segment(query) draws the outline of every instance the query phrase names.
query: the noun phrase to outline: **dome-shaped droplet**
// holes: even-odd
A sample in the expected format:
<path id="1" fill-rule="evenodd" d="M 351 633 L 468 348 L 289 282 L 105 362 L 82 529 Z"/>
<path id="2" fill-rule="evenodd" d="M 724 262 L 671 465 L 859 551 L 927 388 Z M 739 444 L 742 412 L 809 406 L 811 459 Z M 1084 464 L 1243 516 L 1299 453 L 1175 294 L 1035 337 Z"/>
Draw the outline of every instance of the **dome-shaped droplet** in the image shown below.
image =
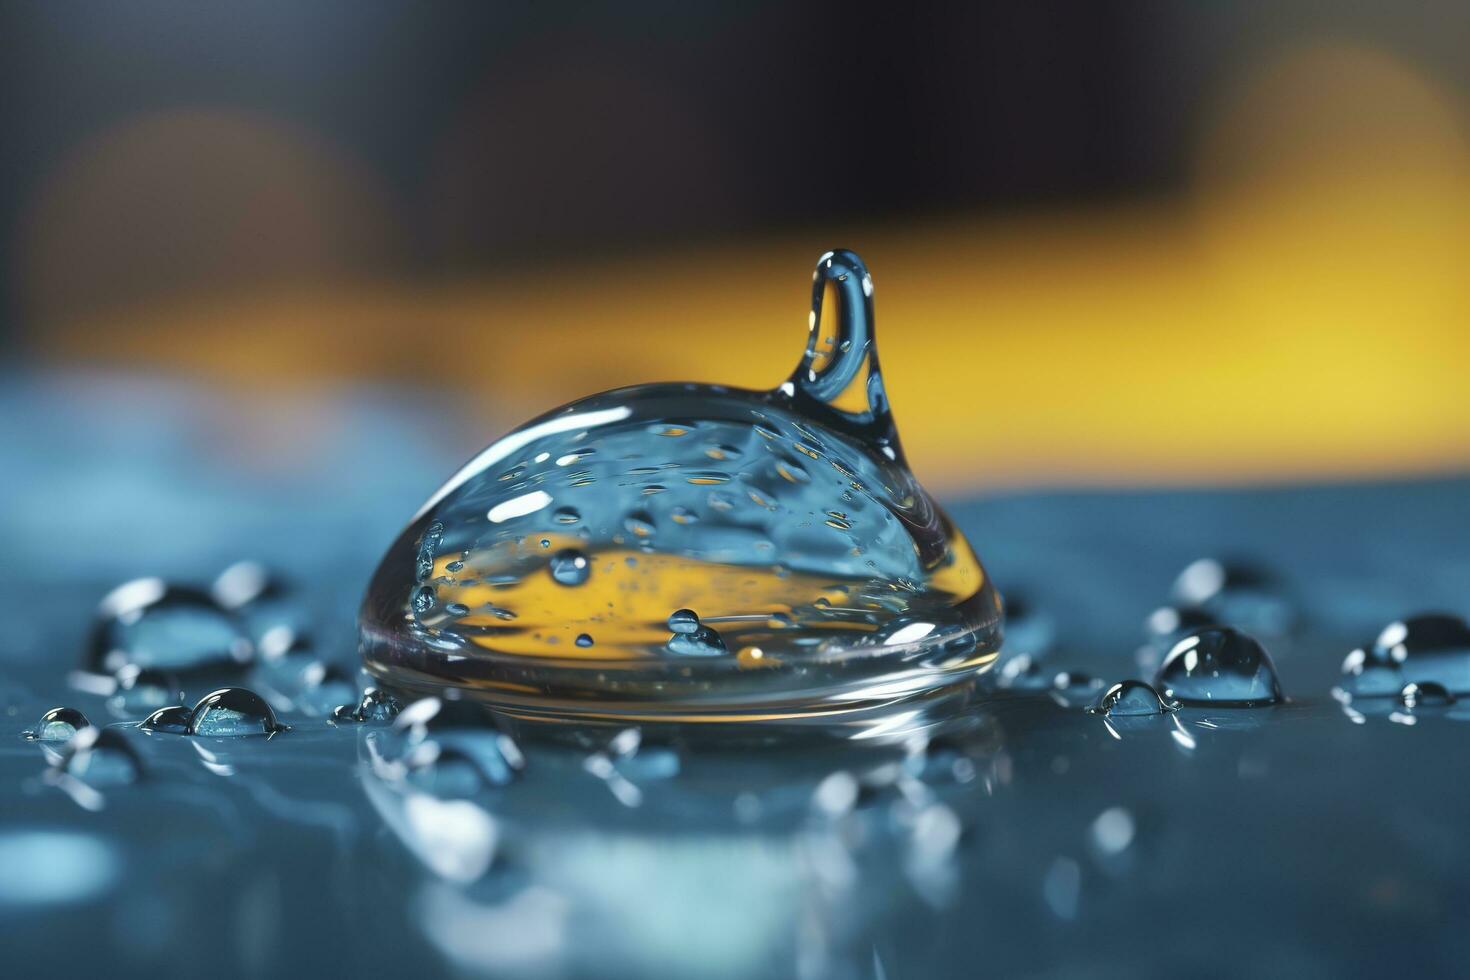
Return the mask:
<path id="1" fill-rule="evenodd" d="M 1258 706 L 1278 703 L 1282 697 L 1274 665 L 1264 647 L 1251 636 L 1231 628 L 1213 627 L 1195 631 L 1182 639 L 1170 650 L 1155 679 L 1154 686 L 1162 695 L 1187 705 Z"/>
<path id="2" fill-rule="evenodd" d="M 219 607 L 207 593 L 166 583 L 157 577 L 129 581 L 110 592 L 98 607 L 87 657 L 87 670 L 112 675 L 128 667 L 182 672 L 223 667 L 238 668 L 250 662 L 254 649 L 236 617 Z"/>
<path id="3" fill-rule="evenodd" d="M 666 648 L 669 653 L 682 656 L 705 657 L 724 655 L 728 650 L 720 633 L 708 626 L 697 622 L 692 630 L 672 632 L 667 641 Z"/>
<path id="4" fill-rule="evenodd" d="M 650 384 L 594 395 L 543 414 L 485 449 L 427 502 L 384 555 L 361 609 L 359 643 L 369 670 L 392 684 L 422 690 L 436 682 L 471 699 L 523 713 L 566 716 L 670 717 L 727 720 L 886 711 L 900 689 L 912 694 L 959 685 L 994 660 L 1000 617 L 993 589 L 969 545 L 908 469 L 886 395 L 874 333 L 872 278 L 857 256 L 839 249 L 821 256 L 812 282 L 810 328 L 799 365 L 770 391 L 747 391 L 718 385 Z M 661 630 L 670 608 L 696 608 L 704 619 L 687 632 Z M 933 624 L 927 636 L 890 645 L 901 625 Z M 734 653 L 747 648 L 763 651 L 756 671 Z M 775 610 L 792 616 L 791 624 L 772 625 Z"/>
<path id="5" fill-rule="evenodd" d="M 181 735 L 189 734 L 193 710 L 183 705 L 173 705 L 159 708 L 142 721 L 139 726 L 143 731 Z"/>
<path id="6" fill-rule="evenodd" d="M 280 730 L 273 711 L 265 700 L 251 690 L 236 687 L 220 689 L 205 696 L 194 707 L 190 721 L 190 734 L 198 736 L 225 737 L 272 734 Z"/>
<path id="7" fill-rule="evenodd" d="M 667 617 L 667 625 L 670 630 L 675 633 L 687 634 L 695 632 L 700 626 L 699 616 L 692 610 L 688 609 L 677 609 Z"/>
<path id="8" fill-rule="evenodd" d="M 550 574 L 556 582 L 564 586 L 579 586 L 587 582 L 591 571 L 590 561 L 583 552 L 573 549 L 565 549 L 552 556 L 549 565 Z"/>
<path id="9" fill-rule="evenodd" d="M 31 735 L 35 740 L 46 741 L 64 741 L 69 739 L 79 731 L 90 726 L 87 718 L 77 709 L 63 706 L 53 708 L 44 713 Z"/>
<path id="10" fill-rule="evenodd" d="M 1125 680 L 1110 686 L 1103 692 L 1090 710 L 1101 715 L 1117 717 L 1130 717 L 1163 714 L 1175 710 L 1176 705 L 1165 702 L 1151 685 L 1139 680 Z"/>
<path id="11" fill-rule="evenodd" d="M 578 647 L 585 648 L 594 646 L 594 639 L 589 633 L 581 633 L 576 638 L 575 643 Z"/>
<path id="12" fill-rule="evenodd" d="M 1400 703 L 1409 708 L 1443 707 L 1452 704 L 1456 699 L 1443 685 L 1430 681 L 1423 682 L 1411 682 L 1405 685 L 1398 695 Z"/>

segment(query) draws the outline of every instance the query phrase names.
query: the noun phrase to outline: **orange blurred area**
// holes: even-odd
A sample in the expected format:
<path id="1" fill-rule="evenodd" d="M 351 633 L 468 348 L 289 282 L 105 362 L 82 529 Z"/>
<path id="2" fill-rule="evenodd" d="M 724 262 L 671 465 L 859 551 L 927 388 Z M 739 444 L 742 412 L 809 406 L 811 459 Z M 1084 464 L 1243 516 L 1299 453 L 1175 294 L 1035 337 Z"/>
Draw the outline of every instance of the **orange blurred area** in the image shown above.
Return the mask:
<path id="1" fill-rule="evenodd" d="M 148 119 L 87 146 L 47 184 L 22 248 L 36 353 L 48 362 L 174 372 L 264 391 L 361 379 L 416 383 L 446 392 L 483 420 L 486 441 L 521 420 L 593 390 L 652 380 L 698 380 L 770 388 L 791 372 L 805 341 L 810 263 L 836 245 L 857 250 L 871 267 L 886 383 L 910 458 L 927 483 L 953 489 L 1036 483 L 1240 482 L 1440 471 L 1470 464 L 1470 398 L 1463 375 L 1470 360 L 1470 153 L 1460 92 L 1372 47 L 1316 43 L 1248 67 L 1202 112 L 1196 169 L 1187 189 L 1152 201 L 814 228 L 723 243 L 531 262 L 441 281 L 384 274 L 382 254 L 392 223 L 368 177 L 309 138 L 266 124 L 205 113 Z M 154 158 L 198 163 L 159 169 Z"/>

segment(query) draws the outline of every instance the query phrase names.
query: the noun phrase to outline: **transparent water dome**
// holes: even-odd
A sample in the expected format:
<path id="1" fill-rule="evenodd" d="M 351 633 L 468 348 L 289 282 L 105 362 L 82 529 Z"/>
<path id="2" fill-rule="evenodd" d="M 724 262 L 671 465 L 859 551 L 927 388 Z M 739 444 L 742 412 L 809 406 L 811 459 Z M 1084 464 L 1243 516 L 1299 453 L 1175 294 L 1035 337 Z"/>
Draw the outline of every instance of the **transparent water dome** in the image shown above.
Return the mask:
<path id="1" fill-rule="evenodd" d="M 857 255 L 838 250 L 821 257 L 815 271 L 806 351 L 791 378 L 767 392 L 691 383 L 646 384 L 597 394 L 534 419 L 486 448 L 433 495 L 387 551 L 370 585 L 360 615 L 360 646 L 367 668 L 391 688 L 474 698 L 521 718 L 747 723 L 873 713 L 958 690 L 993 661 L 1002 635 L 999 601 L 974 551 L 908 469 L 887 401 L 874 338 L 871 277 Z"/>

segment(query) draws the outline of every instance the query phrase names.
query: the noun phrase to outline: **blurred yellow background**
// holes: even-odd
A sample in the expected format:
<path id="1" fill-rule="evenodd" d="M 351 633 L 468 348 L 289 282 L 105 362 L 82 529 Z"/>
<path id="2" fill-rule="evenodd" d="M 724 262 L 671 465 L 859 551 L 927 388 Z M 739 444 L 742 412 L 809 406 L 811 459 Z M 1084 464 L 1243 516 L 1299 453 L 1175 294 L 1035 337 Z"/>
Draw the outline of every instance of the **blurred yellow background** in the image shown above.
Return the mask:
<path id="1" fill-rule="evenodd" d="M 860 213 L 791 228 L 529 255 L 435 276 L 403 275 L 390 259 L 395 207 L 371 170 L 312 132 L 224 106 L 152 111 L 98 130 L 56 162 L 28 205 L 14 249 L 29 352 L 41 363 L 174 373 L 262 392 L 367 379 L 434 387 L 483 420 L 485 439 L 556 404 L 598 389 L 652 380 L 699 380 L 769 388 L 791 371 L 804 344 L 811 261 L 827 247 L 852 247 L 873 269 L 881 351 L 891 399 L 912 462 L 928 483 L 951 488 L 1043 483 L 1237 482 L 1460 470 L 1470 462 L 1470 278 L 1470 154 L 1462 89 L 1374 44 L 1314 39 L 1241 64 L 1189 114 L 1195 121 L 1186 180 L 1161 192 L 1116 199 L 864 218 Z M 465 180 L 450 160 L 434 172 L 450 188 Z M 453 210 L 452 194 L 425 207 Z"/>

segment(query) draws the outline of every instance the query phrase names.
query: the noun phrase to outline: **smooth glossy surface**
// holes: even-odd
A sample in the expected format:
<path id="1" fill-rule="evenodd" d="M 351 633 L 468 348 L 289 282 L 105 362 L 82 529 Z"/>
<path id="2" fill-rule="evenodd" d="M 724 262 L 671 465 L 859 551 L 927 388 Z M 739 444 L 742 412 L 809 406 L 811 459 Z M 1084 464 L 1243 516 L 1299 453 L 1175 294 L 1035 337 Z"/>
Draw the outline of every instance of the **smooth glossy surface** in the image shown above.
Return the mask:
<path id="1" fill-rule="evenodd" d="M 769 722 L 875 713 L 958 684 L 991 663 L 1000 641 L 998 599 L 969 546 L 907 468 L 888 405 L 873 332 L 871 277 L 854 254 L 834 251 L 817 263 L 807 351 L 788 381 L 764 393 L 698 384 L 645 385 L 592 396 L 538 418 L 489 447 L 435 494 L 381 560 L 360 615 L 361 649 L 368 669 L 390 686 L 421 693 L 451 689 L 517 714 L 555 719 Z M 686 628 L 670 616 L 693 609 L 700 616 Z"/>

